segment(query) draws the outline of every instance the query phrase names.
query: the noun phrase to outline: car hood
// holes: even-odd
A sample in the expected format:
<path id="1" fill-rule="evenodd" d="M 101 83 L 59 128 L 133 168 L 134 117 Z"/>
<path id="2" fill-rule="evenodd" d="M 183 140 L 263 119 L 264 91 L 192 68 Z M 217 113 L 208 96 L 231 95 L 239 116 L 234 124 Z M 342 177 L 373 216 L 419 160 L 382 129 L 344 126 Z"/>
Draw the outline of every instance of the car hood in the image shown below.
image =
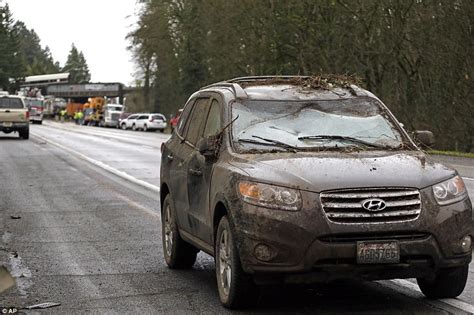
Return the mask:
<path id="1" fill-rule="evenodd" d="M 286 186 L 316 192 L 338 189 L 351 188 L 386 187 L 408 187 L 421 189 L 440 182 L 455 175 L 456 171 L 432 160 L 420 151 L 386 152 L 367 151 L 356 153 L 336 153 L 332 152 L 320 153 L 284 153 L 250 154 L 240 155 L 232 160 L 231 164 L 242 170 L 252 180 Z"/>

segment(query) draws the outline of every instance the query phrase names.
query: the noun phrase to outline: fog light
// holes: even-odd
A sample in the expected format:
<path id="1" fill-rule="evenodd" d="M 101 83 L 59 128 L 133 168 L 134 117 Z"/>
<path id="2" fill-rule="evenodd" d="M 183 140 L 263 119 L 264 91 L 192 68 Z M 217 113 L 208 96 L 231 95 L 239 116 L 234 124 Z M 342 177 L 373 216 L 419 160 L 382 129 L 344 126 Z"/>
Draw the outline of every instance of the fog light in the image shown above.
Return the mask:
<path id="1" fill-rule="evenodd" d="M 466 236 L 462 239 L 461 244 L 461 249 L 464 251 L 462 252 L 467 252 L 471 251 L 472 241 L 471 236 Z"/>
<path id="2" fill-rule="evenodd" d="M 255 256 L 258 260 L 265 261 L 270 261 L 274 256 L 274 251 L 268 246 L 264 244 L 259 244 L 255 247 L 254 252 Z"/>

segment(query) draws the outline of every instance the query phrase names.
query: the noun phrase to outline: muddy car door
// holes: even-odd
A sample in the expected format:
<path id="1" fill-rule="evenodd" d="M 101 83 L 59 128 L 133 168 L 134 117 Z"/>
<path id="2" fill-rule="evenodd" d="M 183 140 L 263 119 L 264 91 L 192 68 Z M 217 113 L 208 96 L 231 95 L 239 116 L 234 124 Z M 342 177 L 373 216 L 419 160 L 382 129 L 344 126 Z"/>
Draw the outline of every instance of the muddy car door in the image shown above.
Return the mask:
<path id="1" fill-rule="evenodd" d="M 196 100 L 195 98 L 189 100 L 184 109 L 182 117 L 178 124 L 176 132 L 170 139 L 171 141 L 167 144 L 163 153 L 165 162 L 161 166 L 162 170 L 161 171 L 169 180 L 169 184 L 176 213 L 180 227 L 186 222 L 188 202 L 187 197 L 187 187 L 185 183 L 187 179 L 187 171 L 185 163 L 186 155 L 189 150 L 186 141 L 186 136 L 187 130 L 192 119 L 192 114 Z"/>
<path id="2" fill-rule="evenodd" d="M 187 180 L 189 208 L 189 221 L 193 222 L 192 229 L 192 233 L 209 244 L 212 243 L 212 221 L 210 217 L 209 204 L 209 190 L 212 176 L 212 172 L 215 160 L 213 159 L 206 159 L 199 151 L 196 147 L 191 154 L 188 163 L 188 173 Z M 222 108 L 217 99 L 212 99 L 208 115 L 202 132 L 196 141 L 198 144 L 201 139 L 216 135 L 221 129 L 221 114 Z"/>
<path id="3" fill-rule="evenodd" d="M 201 224 L 198 219 L 197 221 L 195 216 L 190 214 L 196 210 L 190 209 L 191 204 L 190 199 L 193 199 L 195 194 L 200 193 L 195 188 L 188 185 L 189 179 L 191 177 L 200 177 L 200 170 L 192 167 L 192 163 L 193 157 L 197 151 L 196 146 L 197 142 L 202 136 L 209 110 L 210 98 L 208 97 L 198 97 L 189 118 L 187 119 L 185 129 L 185 138 L 180 148 L 179 154 L 183 160 L 180 173 L 180 191 L 184 194 L 181 196 L 176 196 L 175 199 L 180 198 L 181 199 L 180 203 L 185 202 L 181 209 L 177 209 L 180 228 L 196 236 L 195 231 L 200 229 Z"/>

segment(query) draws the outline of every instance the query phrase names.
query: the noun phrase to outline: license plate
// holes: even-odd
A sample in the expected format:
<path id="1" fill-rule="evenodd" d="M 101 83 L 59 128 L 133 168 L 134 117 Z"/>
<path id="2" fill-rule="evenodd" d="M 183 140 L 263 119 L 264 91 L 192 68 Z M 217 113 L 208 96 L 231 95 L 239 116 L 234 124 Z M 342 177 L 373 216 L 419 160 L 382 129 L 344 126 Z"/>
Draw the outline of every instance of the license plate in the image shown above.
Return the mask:
<path id="1" fill-rule="evenodd" d="M 6 127 L 10 127 L 14 124 L 11 122 L 3 122 L 3 126 Z"/>
<path id="2" fill-rule="evenodd" d="M 376 242 L 369 242 L 361 241 L 357 243 L 357 264 L 382 264 L 399 263 L 400 259 L 400 252 L 399 245 L 397 241 Z"/>

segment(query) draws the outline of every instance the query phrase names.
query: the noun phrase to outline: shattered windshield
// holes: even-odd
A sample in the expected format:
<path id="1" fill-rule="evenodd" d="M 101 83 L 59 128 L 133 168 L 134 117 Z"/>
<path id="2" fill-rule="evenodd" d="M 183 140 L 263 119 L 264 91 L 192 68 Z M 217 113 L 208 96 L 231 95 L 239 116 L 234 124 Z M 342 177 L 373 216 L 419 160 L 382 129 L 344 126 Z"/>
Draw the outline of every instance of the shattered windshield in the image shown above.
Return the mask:
<path id="1" fill-rule="evenodd" d="M 366 98 L 353 99 L 316 101 L 305 102 L 295 101 L 267 101 L 257 100 L 240 103 L 234 103 L 232 107 L 233 125 L 233 140 L 239 143 L 243 150 L 249 149 L 272 150 L 271 146 L 283 149 L 294 149 L 308 150 L 333 149 L 355 147 L 366 149 L 389 149 L 400 148 L 403 144 L 403 138 L 392 122 L 384 112 L 377 100 Z"/>

